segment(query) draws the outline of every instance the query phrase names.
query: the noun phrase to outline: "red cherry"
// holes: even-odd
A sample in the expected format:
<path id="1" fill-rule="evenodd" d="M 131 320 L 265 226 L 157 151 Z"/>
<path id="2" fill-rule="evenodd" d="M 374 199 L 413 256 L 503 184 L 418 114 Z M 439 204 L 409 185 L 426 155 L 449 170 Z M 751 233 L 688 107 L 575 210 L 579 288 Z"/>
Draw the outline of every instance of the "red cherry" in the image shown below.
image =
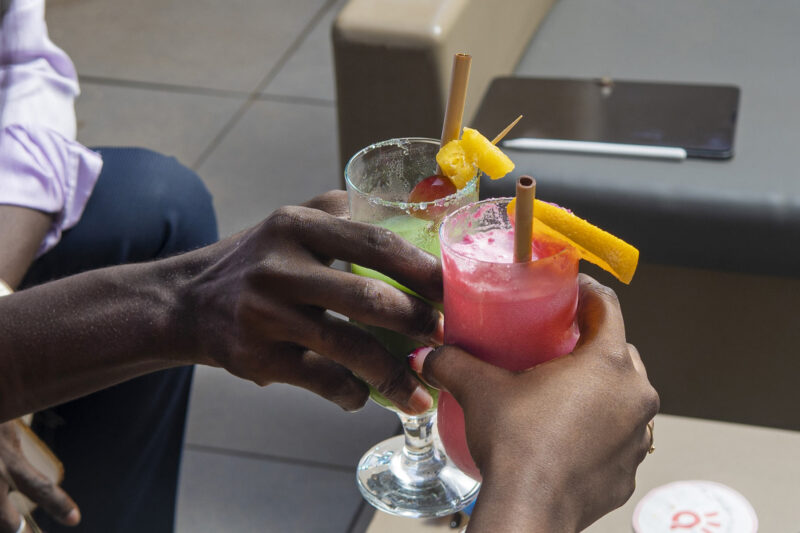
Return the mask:
<path id="1" fill-rule="evenodd" d="M 409 195 L 408 202 L 413 203 L 434 202 L 457 192 L 457 188 L 453 184 L 450 179 L 442 175 L 432 175 L 419 182 L 414 188 Z M 441 217 L 446 210 L 445 206 L 428 205 L 425 209 L 413 210 L 410 214 L 418 218 L 429 220 L 435 220 Z"/>
<path id="2" fill-rule="evenodd" d="M 414 188 L 409 195 L 408 202 L 413 203 L 429 202 L 444 198 L 458 191 L 448 177 L 441 175 L 432 175 L 419 182 Z"/>

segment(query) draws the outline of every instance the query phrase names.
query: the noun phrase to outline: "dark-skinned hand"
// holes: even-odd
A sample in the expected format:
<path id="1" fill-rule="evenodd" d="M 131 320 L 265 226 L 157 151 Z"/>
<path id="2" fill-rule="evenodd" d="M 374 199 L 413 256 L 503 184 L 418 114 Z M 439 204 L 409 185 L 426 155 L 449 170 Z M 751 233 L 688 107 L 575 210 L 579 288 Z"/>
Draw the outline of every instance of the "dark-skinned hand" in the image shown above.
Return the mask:
<path id="1" fill-rule="evenodd" d="M 21 522 L 20 515 L 9 497 L 10 486 L 7 480 L 10 477 L 17 489 L 64 525 L 73 526 L 80 522 L 80 513 L 76 504 L 62 489 L 53 483 L 31 465 L 23 454 L 16 421 L 10 421 L 0 424 L 0 533 L 15 533 Z"/>
<path id="2" fill-rule="evenodd" d="M 347 194 L 342 191 L 331 191 L 301 206 L 281 207 L 259 225 L 206 248 L 175 259 L 178 271 L 195 271 L 180 292 L 189 316 L 181 325 L 190 331 L 189 352 L 202 355 L 200 362 L 223 367 L 235 375 L 263 385 L 278 381 L 306 388 L 349 410 L 360 408 L 368 399 L 368 389 L 355 373 L 408 413 L 427 410 L 433 400 L 403 362 L 392 357 L 374 337 L 348 320 L 326 313 L 328 309 L 362 323 L 392 329 L 425 343 L 442 343 L 441 314 L 432 306 L 381 281 L 330 268 L 334 259 L 354 263 L 382 272 L 432 301 L 441 301 L 442 282 L 440 260 L 383 228 L 347 220 Z"/>
<path id="3" fill-rule="evenodd" d="M 432 384 L 450 391 L 463 408 L 470 451 L 485 481 L 470 523 L 470 531 L 576 531 L 586 527 L 606 513 L 622 505 L 634 491 L 636 470 L 650 447 L 650 432 L 645 425 L 658 413 L 659 397 L 649 382 L 637 350 L 626 342 L 623 319 L 615 293 L 587 276 L 581 276 L 578 315 L 580 338 L 575 350 L 571 353 L 523 372 L 513 373 L 486 363 L 453 346 L 441 347 L 424 357 L 423 377 Z"/>

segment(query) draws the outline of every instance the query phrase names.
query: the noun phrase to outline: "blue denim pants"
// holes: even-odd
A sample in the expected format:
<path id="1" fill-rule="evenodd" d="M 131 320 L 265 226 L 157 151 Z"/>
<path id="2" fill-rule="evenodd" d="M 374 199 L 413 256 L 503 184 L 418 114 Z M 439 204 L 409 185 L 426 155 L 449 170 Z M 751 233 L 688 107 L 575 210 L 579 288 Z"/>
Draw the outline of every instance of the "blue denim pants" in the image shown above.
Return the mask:
<path id="1" fill-rule="evenodd" d="M 173 531 L 177 486 L 187 407 L 193 371 L 193 367 L 182 367 L 146 375 L 44 411 L 35 417 L 34 429 L 64 463 L 65 478 L 62 486 L 77 502 L 82 512 L 82 523 L 76 528 L 63 527 L 39 510 L 36 517 L 47 532 L 134 533 L 165 533 Z M 114 265 L 163 258 L 217 241 L 217 226 L 210 195 L 196 174 L 173 159 L 148 150 L 133 148 L 98 148 L 104 162 L 101 174 L 79 223 L 64 233 L 59 244 L 32 264 L 23 282 L 23 288 L 87 270 Z"/>

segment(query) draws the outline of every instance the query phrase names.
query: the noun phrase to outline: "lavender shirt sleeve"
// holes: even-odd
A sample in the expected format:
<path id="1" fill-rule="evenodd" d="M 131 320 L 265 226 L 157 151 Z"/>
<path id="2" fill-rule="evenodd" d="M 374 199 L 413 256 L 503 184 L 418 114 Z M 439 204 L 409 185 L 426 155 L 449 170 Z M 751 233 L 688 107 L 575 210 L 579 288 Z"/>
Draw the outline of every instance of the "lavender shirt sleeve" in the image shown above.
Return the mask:
<path id="1" fill-rule="evenodd" d="M 76 71 L 68 56 L 48 39 L 43 0 L 14 0 L 3 18 L 0 30 L 0 203 L 26 207 L 53 214 L 53 223 L 39 250 L 39 256 L 59 242 L 62 231 L 75 225 L 80 218 L 102 167 L 101 156 L 75 141 L 76 125 L 73 102 L 79 93 Z"/>

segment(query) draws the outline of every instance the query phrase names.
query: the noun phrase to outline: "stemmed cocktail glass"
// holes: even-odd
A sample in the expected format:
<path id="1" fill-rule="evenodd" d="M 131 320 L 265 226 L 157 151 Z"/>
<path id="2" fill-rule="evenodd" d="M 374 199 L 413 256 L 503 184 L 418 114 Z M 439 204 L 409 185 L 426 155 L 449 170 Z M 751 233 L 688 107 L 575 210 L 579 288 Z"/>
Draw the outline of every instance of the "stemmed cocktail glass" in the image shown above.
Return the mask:
<path id="1" fill-rule="evenodd" d="M 432 390 L 435 406 L 425 414 L 413 416 L 400 411 L 373 388 L 371 398 L 381 405 L 396 412 L 402 423 L 404 434 L 379 443 L 363 456 L 358 467 L 357 478 L 359 489 L 366 500 L 375 507 L 391 514 L 410 517 L 436 517 L 449 515 L 467 506 L 477 495 L 479 483 L 462 473 L 447 459 L 434 431 L 437 392 Z M 352 157 L 345 170 L 345 174 L 352 220 L 374 224 L 387 228 L 419 247 L 438 256 L 439 252 L 438 230 L 440 221 L 447 214 L 478 199 L 478 176 L 453 194 L 440 200 L 415 203 L 408 202 L 409 193 L 420 181 L 436 172 L 435 156 L 441 143 L 436 139 L 403 138 L 380 142 L 365 148 Z M 392 354 L 403 359 L 419 345 L 416 341 L 394 332 L 380 328 L 367 327 Z M 352 272 L 383 280 L 408 292 L 406 288 L 377 272 L 353 264 Z"/>

